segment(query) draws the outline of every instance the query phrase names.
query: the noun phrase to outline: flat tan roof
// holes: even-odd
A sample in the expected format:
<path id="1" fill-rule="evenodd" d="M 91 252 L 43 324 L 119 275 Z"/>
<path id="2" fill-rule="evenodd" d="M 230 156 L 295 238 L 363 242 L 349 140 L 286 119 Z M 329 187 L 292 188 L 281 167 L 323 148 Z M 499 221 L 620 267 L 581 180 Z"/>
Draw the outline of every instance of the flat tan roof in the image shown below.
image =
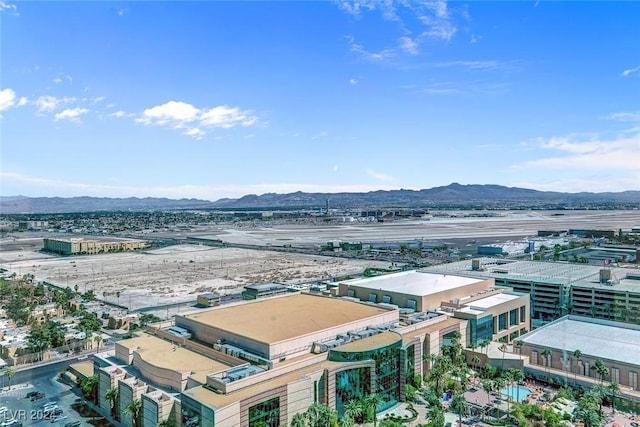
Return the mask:
<path id="1" fill-rule="evenodd" d="M 387 331 L 365 338 L 337 347 L 331 350 L 343 352 L 360 352 L 373 350 L 388 346 L 394 343 L 401 341 L 402 337 L 399 333 Z"/>
<path id="2" fill-rule="evenodd" d="M 175 345 L 158 337 L 147 334 L 141 336 L 118 342 L 118 344 L 133 350 L 141 355 L 144 360 L 149 363 L 160 368 L 169 369 L 183 373 L 192 373 L 192 376 L 199 382 L 205 385 L 207 375 L 215 372 L 219 372 L 225 370 L 235 365 L 225 363 L 206 357 L 188 349 Z"/>
<path id="3" fill-rule="evenodd" d="M 380 307 L 358 303 L 342 299 L 305 294 L 296 294 L 259 300 L 228 307 L 219 307 L 183 316 L 186 318 L 219 328 L 241 336 L 247 336 L 258 341 L 271 344 L 349 323 L 387 313 L 390 310 Z"/>
<path id="4" fill-rule="evenodd" d="M 325 366 L 325 361 L 308 366 L 287 374 L 246 387 L 234 392 L 226 394 L 220 394 L 204 387 L 199 387 L 188 390 L 184 392 L 194 399 L 211 407 L 216 408 L 224 407 L 236 401 L 241 400 L 259 393 L 268 390 L 284 385 L 301 378 L 305 375 L 322 370 Z"/>
<path id="5" fill-rule="evenodd" d="M 449 318 L 449 319 L 409 332 L 403 334 L 403 339 L 406 344 L 415 338 L 415 337 L 423 335 L 432 333 L 461 323 L 461 320 L 453 318 Z"/>
<path id="6" fill-rule="evenodd" d="M 70 365 L 70 368 L 87 378 L 93 375 L 94 373 L 94 366 L 92 361 L 88 360 L 80 362 L 78 362 Z"/>

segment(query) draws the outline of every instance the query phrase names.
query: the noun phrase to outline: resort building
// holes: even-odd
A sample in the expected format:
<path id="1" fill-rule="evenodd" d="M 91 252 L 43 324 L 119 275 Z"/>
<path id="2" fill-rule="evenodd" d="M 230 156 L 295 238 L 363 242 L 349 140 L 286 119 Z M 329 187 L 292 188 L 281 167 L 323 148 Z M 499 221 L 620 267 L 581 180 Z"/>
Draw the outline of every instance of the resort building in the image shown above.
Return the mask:
<path id="1" fill-rule="evenodd" d="M 141 399 L 146 412 L 141 426 L 155 426 L 158 421 L 171 417 L 184 426 L 209 426 L 248 427 L 265 423 L 269 426 L 288 424 L 296 413 L 303 412 L 314 403 L 323 403 L 343 414 L 348 401 L 376 392 L 382 397 L 376 411 L 382 411 L 405 399 L 405 384 L 414 382 L 415 375 L 428 375 L 429 363 L 424 361 L 422 355 L 439 353 L 443 345 L 448 345 L 455 332 L 465 338 L 467 321 L 442 313 L 423 313 L 423 318 L 404 319 L 397 308 L 376 304 L 355 302 L 348 299 L 317 295 L 290 293 L 282 296 L 221 306 L 176 316 L 175 322 L 165 322 L 147 327 L 147 331 L 133 338 L 117 342 L 115 351 L 94 358 L 95 370 L 99 377 L 99 405 L 105 414 L 111 410 L 111 402 L 105 396 L 110 389 L 117 388 L 120 396 L 116 412 L 124 426 L 133 424 L 123 408 L 133 399 Z M 176 335 L 171 329 L 187 330 L 191 338 Z"/>
<path id="2" fill-rule="evenodd" d="M 488 258 L 480 258 L 431 267 L 423 271 L 441 274 L 451 274 L 480 279 L 493 279 L 496 286 L 508 287 L 519 293 L 528 293 L 530 297 L 532 327 L 538 327 L 568 314 L 595 317 L 640 324 L 640 270 L 605 266 L 598 266 L 561 262 L 524 261 Z"/>
<path id="3" fill-rule="evenodd" d="M 470 277 L 432 273 L 423 270 L 382 275 L 372 278 L 343 281 L 339 283 L 339 295 L 352 299 L 400 309 L 401 313 L 408 316 L 415 312 L 437 312 L 447 314 L 455 318 L 467 320 L 466 344 L 477 344 L 484 339 L 509 342 L 530 330 L 530 300 L 528 294 L 513 292 L 506 287 L 495 288 L 493 278 L 481 279 Z"/>
<path id="4" fill-rule="evenodd" d="M 638 378 L 640 371 L 640 326 L 612 321 L 569 315 L 548 324 L 519 338 L 524 342 L 520 352 L 528 357 L 532 368 L 538 366 L 538 376 L 548 375 L 544 370 L 557 370 L 566 375 L 560 375 L 572 382 L 576 376 L 584 376 L 599 380 L 601 375 L 596 368 L 596 361 L 600 360 L 605 368 L 604 380 L 615 382 L 636 391 L 639 385 Z M 575 356 L 578 349 L 580 357 Z"/>
<path id="5" fill-rule="evenodd" d="M 44 250 L 50 252 L 66 255 L 93 254 L 112 252 L 134 251 L 146 248 L 148 245 L 147 241 L 122 239 L 118 240 L 102 240 L 77 238 L 63 239 L 56 239 L 44 238 Z"/>

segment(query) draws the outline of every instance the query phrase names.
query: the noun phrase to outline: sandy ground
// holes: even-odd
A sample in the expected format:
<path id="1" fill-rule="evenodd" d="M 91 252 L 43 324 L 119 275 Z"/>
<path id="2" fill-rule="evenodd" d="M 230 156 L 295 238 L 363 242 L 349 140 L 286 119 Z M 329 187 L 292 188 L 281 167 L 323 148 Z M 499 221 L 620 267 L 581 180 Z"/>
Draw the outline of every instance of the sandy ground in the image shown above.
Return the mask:
<path id="1" fill-rule="evenodd" d="M 274 282 L 293 284 L 331 278 L 335 276 L 362 272 L 367 266 L 390 266 L 387 262 L 368 261 L 231 248 L 215 248 L 193 245 L 181 245 L 142 252 L 70 257 L 55 257 L 31 251 L 27 241 L 15 240 L 0 249 L 0 265 L 19 275 L 31 273 L 39 280 L 43 280 L 62 286 L 78 287 L 80 293 L 92 289 L 100 297 L 106 296 L 110 301 L 137 306 L 145 304 L 152 305 L 188 299 L 194 300 L 197 293 L 216 291 L 223 294 L 240 292 L 244 285 Z M 117 302 L 116 292 L 121 292 Z"/>
<path id="2" fill-rule="evenodd" d="M 116 301 L 115 292 L 121 292 L 117 302 L 135 307 L 196 299 L 195 294 L 208 291 L 216 291 L 223 294 L 240 292 L 244 285 L 272 282 L 295 284 L 362 272 L 367 267 L 377 266 L 388 267 L 388 262 L 349 259 L 231 248 L 216 248 L 193 245 L 183 245 L 142 252 L 70 257 L 58 257 L 41 253 L 43 233 L 13 233 L 0 239 L 0 266 L 20 275 L 32 273 L 37 279 L 75 288 L 82 292 L 91 289 L 101 298 L 105 294 L 109 301 Z M 569 228 L 614 229 L 640 226 L 640 211 L 565 211 L 559 216 L 557 211 L 519 211 L 499 213 L 501 217 L 485 218 L 433 218 L 428 221 L 399 221 L 391 223 L 293 226 L 289 225 L 226 227 L 217 226 L 195 232 L 178 233 L 177 237 L 196 236 L 209 236 L 229 242 L 263 245 L 320 245 L 332 240 L 368 242 L 447 239 L 480 239 L 490 241 L 505 241 L 517 237 L 536 235 L 538 230 L 565 230 Z M 458 213 L 463 215 L 471 213 L 467 211 Z"/>

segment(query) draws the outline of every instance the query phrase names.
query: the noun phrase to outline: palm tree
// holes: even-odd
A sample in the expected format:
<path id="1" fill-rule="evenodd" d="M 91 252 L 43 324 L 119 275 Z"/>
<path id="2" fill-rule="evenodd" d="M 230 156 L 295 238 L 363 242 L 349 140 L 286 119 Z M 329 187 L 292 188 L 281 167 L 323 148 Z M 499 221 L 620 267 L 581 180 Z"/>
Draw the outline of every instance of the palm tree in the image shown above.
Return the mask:
<path id="1" fill-rule="evenodd" d="M 573 352 L 573 356 L 576 358 L 577 362 L 576 365 L 576 369 L 574 377 L 575 382 L 577 385 L 577 371 L 579 371 L 582 354 L 581 350 L 577 349 Z"/>
<path id="2" fill-rule="evenodd" d="M 507 347 L 506 343 L 502 343 L 499 348 L 499 349 L 502 353 L 502 359 L 501 370 L 505 371 L 504 370 L 504 360 Z"/>
<path id="3" fill-rule="evenodd" d="M 99 352 L 100 346 L 101 342 L 102 344 L 103 339 L 101 335 L 95 335 L 94 340 L 96 342 L 97 346 L 97 352 Z"/>
<path id="4" fill-rule="evenodd" d="M 290 427 L 304 427 L 306 426 L 306 422 L 305 415 L 304 413 L 298 413 L 293 416 L 291 420 Z"/>
<path id="5" fill-rule="evenodd" d="M 458 423 L 458 427 L 462 426 L 462 416 L 466 409 L 466 401 L 463 395 L 457 394 L 452 399 L 449 405 L 449 407 L 453 412 L 457 414 L 459 418 Z"/>
<path id="6" fill-rule="evenodd" d="M 488 356 L 488 348 L 491 342 L 492 341 L 488 338 L 484 338 L 480 343 L 480 347 L 485 349 L 485 356 Z"/>
<path id="7" fill-rule="evenodd" d="M 163 419 L 158 422 L 156 426 L 157 427 L 175 427 L 175 422 L 174 422 L 167 418 L 168 419 Z"/>
<path id="8" fill-rule="evenodd" d="M 11 388 L 11 380 L 15 373 L 14 369 L 10 368 L 7 368 L 5 371 L 5 375 L 7 376 L 8 380 L 8 389 L 10 392 Z"/>
<path id="9" fill-rule="evenodd" d="M 374 427 L 376 427 L 377 423 L 377 418 L 376 414 L 378 405 L 381 403 L 382 399 L 380 395 L 376 393 L 372 393 L 364 399 L 368 407 L 372 409 Z"/>
<path id="10" fill-rule="evenodd" d="M 578 417 L 584 421 L 586 427 L 596 427 L 600 425 L 600 417 L 598 413 L 595 409 L 586 408 L 578 411 Z"/>
<path id="11" fill-rule="evenodd" d="M 549 376 L 550 360 L 552 353 L 551 349 L 545 347 L 543 351 L 542 350 L 542 355 L 544 359 L 547 372 L 547 376 Z"/>
<path id="12" fill-rule="evenodd" d="M 82 380 L 80 386 L 83 393 L 86 396 L 94 403 L 96 403 L 97 399 L 98 379 L 98 375 L 92 375 Z"/>
<path id="13" fill-rule="evenodd" d="M 362 401 L 354 399 L 347 402 L 345 406 L 344 416 L 350 418 L 356 422 L 362 422 L 362 418 L 365 413 L 363 406 Z"/>
<path id="14" fill-rule="evenodd" d="M 595 364 L 596 372 L 599 376 L 600 382 L 601 384 L 602 382 L 608 374 L 608 369 L 604 364 L 601 359 L 596 359 Z"/>
<path id="15" fill-rule="evenodd" d="M 111 406 L 111 416 L 116 419 L 117 410 L 117 406 L 119 394 L 118 388 L 114 387 L 111 387 L 105 394 L 105 399 L 106 399 L 110 402 Z"/>
<path id="16" fill-rule="evenodd" d="M 429 426 L 434 427 L 444 427 L 445 423 L 445 418 L 443 410 L 439 406 L 435 405 L 430 407 L 427 413 L 427 417 L 429 420 Z"/>
<path id="17" fill-rule="evenodd" d="M 522 340 L 516 340 L 514 344 L 518 349 L 518 350 L 520 357 L 521 362 L 522 360 L 522 348 L 524 344 L 524 341 Z"/>
<path id="18" fill-rule="evenodd" d="M 616 382 L 615 381 L 610 383 L 608 387 L 608 391 L 611 397 L 612 410 L 615 415 L 615 399 L 616 395 L 620 392 L 620 385 Z"/>
<path id="19" fill-rule="evenodd" d="M 124 412 L 131 415 L 133 424 L 134 427 L 139 427 L 140 423 L 140 418 L 142 406 L 142 403 L 140 399 L 135 399 L 130 402 L 126 407 Z"/>

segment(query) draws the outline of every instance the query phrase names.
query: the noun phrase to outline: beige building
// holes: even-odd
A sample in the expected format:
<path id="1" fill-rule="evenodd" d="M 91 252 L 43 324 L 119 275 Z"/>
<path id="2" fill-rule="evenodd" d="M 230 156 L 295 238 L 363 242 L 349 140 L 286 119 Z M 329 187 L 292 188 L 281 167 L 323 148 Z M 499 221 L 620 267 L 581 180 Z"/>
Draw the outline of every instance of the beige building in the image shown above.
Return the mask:
<path id="1" fill-rule="evenodd" d="M 584 376 L 599 380 L 599 375 L 595 369 L 596 361 L 600 359 L 606 368 L 605 379 L 635 390 L 639 388 L 638 376 L 640 372 L 640 326 L 636 325 L 586 317 L 569 315 L 548 324 L 519 338 L 523 341 L 522 354 L 528 357 L 532 367 L 539 367 L 537 376 L 546 376 L 546 368 L 555 369 L 567 374 L 562 376 L 570 381 L 579 376 Z M 574 356 L 576 350 L 580 350 L 581 357 Z"/>
<path id="2" fill-rule="evenodd" d="M 450 301 L 465 296 L 480 292 L 493 286 L 493 280 L 430 273 L 419 270 L 417 271 L 409 271 L 368 278 L 344 281 L 339 283 L 339 296 L 346 296 L 373 303 L 391 304 L 401 308 L 412 309 L 419 312 L 426 311 L 440 307 L 443 301 Z"/>
<path id="3" fill-rule="evenodd" d="M 90 254 L 95 254 L 111 252 L 118 252 L 133 251 L 146 248 L 149 244 L 145 241 L 139 240 L 90 240 L 81 238 L 59 239 L 54 239 L 44 238 L 44 250 L 65 255 Z"/>

